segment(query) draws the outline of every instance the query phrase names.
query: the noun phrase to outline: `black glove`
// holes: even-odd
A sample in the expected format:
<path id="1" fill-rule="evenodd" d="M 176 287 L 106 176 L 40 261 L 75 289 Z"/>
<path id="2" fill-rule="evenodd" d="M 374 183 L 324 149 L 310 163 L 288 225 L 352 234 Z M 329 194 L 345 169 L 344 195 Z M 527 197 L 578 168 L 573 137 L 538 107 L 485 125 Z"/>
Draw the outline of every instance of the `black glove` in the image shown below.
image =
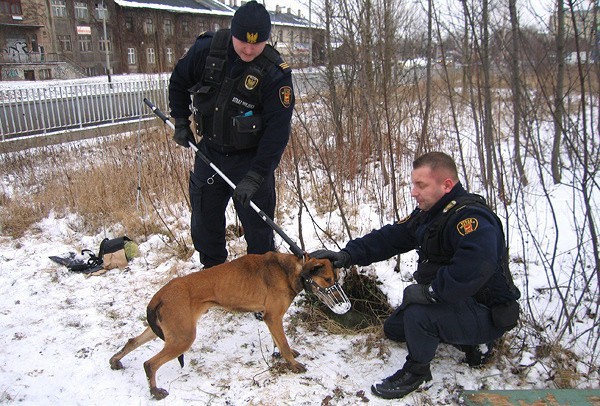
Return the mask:
<path id="1" fill-rule="evenodd" d="M 190 121 L 186 118 L 175 118 L 175 131 L 173 136 L 173 140 L 178 144 L 184 147 L 189 148 L 189 142 L 191 142 L 195 145 L 196 144 L 194 136 L 192 131 L 190 127 Z"/>
<path id="2" fill-rule="evenodd" d="M 399 308 L 403 310 L 410 304 L 430 304 L 439 302 L 434 296 L 430 288 L 430 285 L 420 284 L 411 284 L 404 289 L 402 302 Z"/>
<path id="3" fill-rule="evenodd" d="M 241 203 L 244 208 L 248 207 L 253 196 L 259 188 L 262 183 L 264 179 L 261 175 L 253 171 L 249 171 L 243 179 L 238 184 L 234 190 L 233 195 L 234 199 Z"/>
<path id="4" fill-rule="evenodd" d="M 328 259 L 331 261 L 334 268 L 348 268 L 352 265 L 351 260 L 350 254 L 346 251 L 342 250 L 338 252 L 322 249 L 313 252 L 309 254 L 309 257 L 320 259 Z"/>

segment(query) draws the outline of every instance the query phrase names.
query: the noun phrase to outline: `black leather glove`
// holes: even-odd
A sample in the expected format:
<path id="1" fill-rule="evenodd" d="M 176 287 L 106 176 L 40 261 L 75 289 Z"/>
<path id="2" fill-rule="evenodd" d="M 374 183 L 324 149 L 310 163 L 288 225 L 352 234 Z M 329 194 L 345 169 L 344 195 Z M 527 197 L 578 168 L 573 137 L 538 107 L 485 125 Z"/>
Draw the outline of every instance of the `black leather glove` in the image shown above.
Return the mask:
<path id="1" fill-rule="evenodd" d="M 322 249 L 313 252 L 309 254 L 309 257 L 320 259 L 328 259 L 331 261 L 334 268 L 348 268 L 352 265 L 351 260 L 350 254 L 346 251 L 342 250 L 338 252 Z"/>
<path id="2" fill-rule="evenodd" d="M 238 184 L 234 190 L 233 194 L 233 198 L 243 205 L 244 209 L 248 207 L 253 196 L 259 188 L 262 183 L 264 179 L 261 175 L 253 171 L 249 171 L 243 179 Z"/>
<path id="3" fill-rule="evenodd" d="M 186 118 L 175 118 L 175 131 L 173 136 L 173 140 L 178 144 L 184 147 L 189 148 L 189 141 L 196 145 L 195 139 L 192 131 L 190 127 L 190 121 Z"/>
<path id="4" fill-rule="evenodd" d="M 434 296 L 432 290 L 430 289 L 430 285 L 420 284 L 411 284 L 404 289 L 402 302 L 399 308 L 403 311 L 410 304 L 428 304 L 437 303 L 438 301 Z"/>

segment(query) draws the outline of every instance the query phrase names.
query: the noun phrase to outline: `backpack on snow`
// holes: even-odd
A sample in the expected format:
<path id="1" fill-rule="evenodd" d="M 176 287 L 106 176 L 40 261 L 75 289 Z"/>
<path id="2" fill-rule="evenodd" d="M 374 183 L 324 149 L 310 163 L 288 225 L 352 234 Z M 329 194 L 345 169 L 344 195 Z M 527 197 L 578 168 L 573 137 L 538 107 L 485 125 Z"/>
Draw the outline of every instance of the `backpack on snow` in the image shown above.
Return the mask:
<path id="1" fill-rule="evenodd" d="M 106 238 L 101 242 L 98 255 L 94 254 L 93 250 L 83 249 L 79 255 L 74 252 L 71 252 L 64 256 L 50 256 L 49 258 L 54 261 L 67 267 L 70 271 L 87 274 L 95 275 L 99 275 L 110 269 L 119 268 L 125 268 L 130 260 L 138 254 L 138 248 L 136 243 L 126 236 L 111 239 Z"/>

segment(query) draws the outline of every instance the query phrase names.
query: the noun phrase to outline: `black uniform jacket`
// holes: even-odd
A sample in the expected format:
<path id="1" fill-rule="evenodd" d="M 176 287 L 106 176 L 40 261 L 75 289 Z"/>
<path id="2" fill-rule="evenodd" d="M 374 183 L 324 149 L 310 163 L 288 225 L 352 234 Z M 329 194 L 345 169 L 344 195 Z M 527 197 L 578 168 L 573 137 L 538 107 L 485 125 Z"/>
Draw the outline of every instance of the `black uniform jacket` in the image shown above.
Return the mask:
<path id="1" fill-rule="evenodd" d="M 455 214 L 451 219 L 452 224 L 446 224 L 442 238 L 443 244 L 452 254 L 450 262 L 439 267 L 431 285 L 436 295 L 442 302 L 455 303 L 475 295 L 484 285 L 493 291 L 495 296 L 493 302 L 500 303 L 516 299 L 510 291 L 502 272 L 501 263 L 502 257 L 506 251 L 503 231 L 495 216 L 487 209 L 469 204 Z M 419 250 L 422 245 L 425 232 L 430 224 L 438 217 L 453 199 L 468 194 L 459 183 L 427 212 L 417 209 L 409 216 L 398 223 L 387 225 L 360 238 L 350 241 L 344 249 L 349 253 L 354 264 L 365 265 L 390 258 L 395 255 L 415 249 Z M 411 221 L 416 217 L 422 217 L 417 227 Z"/>
<path id="2" fill-rule="evenodd" d="M 251 165 L 250 169 L 264 177 L 275 170 L 289 139 L 291 119 L 295 102 L 294 98 L 291 72 L 289 68 L 285 70 L 275 64 L 269 73 L 261 89 L 260 106 L 265 129 L 256 151 L 256 155 Z M 169 99 L 171 116 L 175 118 L 188 118 L 191 113 L 190 109 L 191 99 L 189 89 L 201 81 L 204 68 L 210 49 L 213 33 L 206 33 L 199 36 L 193 45 L 177 63 L 171 75 L 169 87 Z M 242 74 L 248 65 L 237 56 L 230 40 L 225 71 L 227 76 L 233 78 Z M 282 100 L 281 90 L 287 87 L 293 90 L 291 100 Z"/>

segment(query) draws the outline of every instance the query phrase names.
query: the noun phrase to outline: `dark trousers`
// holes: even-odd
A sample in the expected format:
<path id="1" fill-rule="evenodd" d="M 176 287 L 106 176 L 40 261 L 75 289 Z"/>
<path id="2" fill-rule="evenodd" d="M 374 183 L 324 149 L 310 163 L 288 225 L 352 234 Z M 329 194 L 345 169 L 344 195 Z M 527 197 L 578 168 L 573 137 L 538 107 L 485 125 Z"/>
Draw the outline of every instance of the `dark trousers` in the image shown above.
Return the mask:
<path id="1" fill-rule="evenodd" d="M 411 304 L 404 310 L 396 309 L 384 323 L 384 332 L 387 337 L 393 340 L 407 343 L 409 359 L 421 364 L 429 364 L 433 358 L 439 343 L 444 343 L 458 345 L 476 345 L 490 342 L 502 336 L 506 330 L 493 326 L 490 309 L 471 299 L 454 304 Z"/>
<path id="2" fill-rule="evenodd" d="M 191 224 L 191 233 L 194 247 L 200 254 L 201 261 L 205 267 L 217 265 L 226 261 L 227 255 L 225 236 L 225 211 L 234 190 L 208 165 L 198 156 L 195 161 L 194 172 L 190 174 L 190 181 L 189 190 L 192 209 Z M 262 254 L 274 250 L 274 236 L 273 231 L 269 225 L 263 221 L 251 207 L 244 208 L 234 200 L 235 208 L 244 230 L 248 253 Z M 255 154 L 253 150 L 235 152 L 226 154 L 215 151 L 201 144 L 200 149 L 205 156 L 234 183 L 238 184 L 248 171 Z M 271 219 L 274 215 L 276 196 L 275 192 L 274 175 L 269 174 L 251 200 Z"/>

